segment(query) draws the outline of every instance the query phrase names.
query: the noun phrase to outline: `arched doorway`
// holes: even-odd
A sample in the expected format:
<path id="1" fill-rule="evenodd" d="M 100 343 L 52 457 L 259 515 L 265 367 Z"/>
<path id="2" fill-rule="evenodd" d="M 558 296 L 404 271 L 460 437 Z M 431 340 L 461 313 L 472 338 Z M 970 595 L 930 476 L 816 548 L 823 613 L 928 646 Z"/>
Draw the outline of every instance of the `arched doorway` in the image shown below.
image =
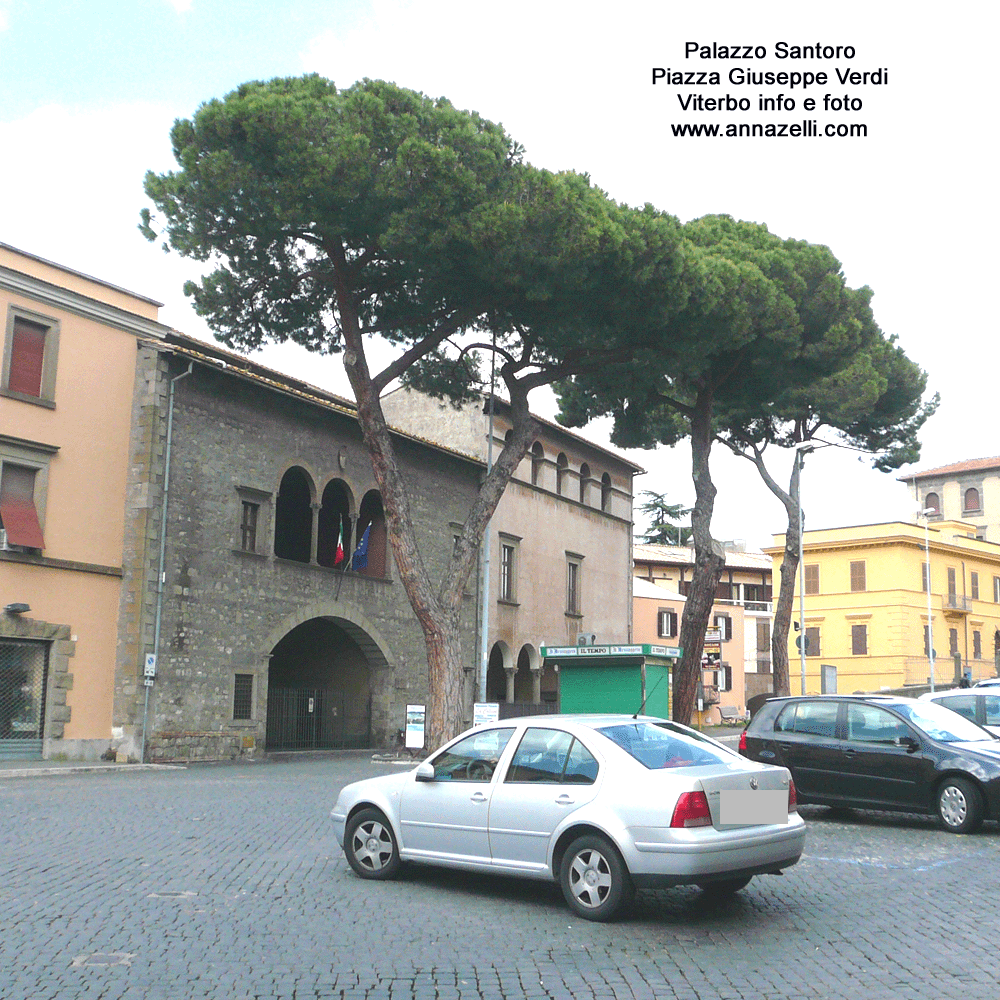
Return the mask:
<path id="1" fill-rule="evenodd" d="M 490 653 L 487 672 L 486 697 L 486 702 L 507 702 L 507 669 L 513 666 L 513 661 L 510 649 L 504 641 L 498 641 L 493 646 Z"/>
<path id="2" fill-rule="evenodd" d="M 273 648 L 268 673 L 267 725 L 266 746 L 268 751 L 368 747 L 372 745 L 372 669 L 382 658 L 375 643 L 361 628 L 343 619 L 321 617 L 310 619 L 291 629 Z"/>

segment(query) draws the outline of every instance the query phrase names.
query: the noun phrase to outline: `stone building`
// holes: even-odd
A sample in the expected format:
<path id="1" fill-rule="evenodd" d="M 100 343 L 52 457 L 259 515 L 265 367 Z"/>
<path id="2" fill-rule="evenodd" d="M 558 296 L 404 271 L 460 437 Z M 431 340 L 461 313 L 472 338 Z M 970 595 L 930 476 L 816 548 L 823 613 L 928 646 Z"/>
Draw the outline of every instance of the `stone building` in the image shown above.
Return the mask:
<path id="1" fill-rule="evenodd" d="M 485 700 L 505 703 L 502 711 L 534 711 L 542 703 L 555 708 L 558 702 L 558 675 L 553 667 L 542 664 L 541 646 L 575 645 L 581 635 L 600 643 L 632 642 L 632 605 L 631 578 L 633 478 L 644 470 L 619 454 L 557 424 L 535 416 L 540 431 L 499 502 L 490 526 L 490 592 L 486 608 L 488 648 Z M 382 404 L 388 419 L 398 427 L 488 460 L 489 422 L 486 404 L 455 407 L 402 388 L 386 396 Z M 493 413 L 493 457 L 499 453 L 513 425 L 508 404 L 498 398 Z"/>
<path id="2" fill-rule="evenodd" d="M 427 703 L 427 663 L 423 635 L 400 583 L 387 545 L 382 505 L 352 403 L 220 349 L 173 333 L 163 340 L 140 343 L 133 415 L 114 715 L 124 743 L 137 755 L 144 741 L 149 759 L 219 758 L 265 747 L 269 750 L 386 745 L 404 723 L 406 703 Z M 462 523 L 477 492 L 484 468 L 478 459 L 401 432 L 394 435 L 397 456 L 411 489 L 412 512 L 423 559 L 433 575 L 441 575 L 453 546 L 454 526 Z M 477 645 L 474 583 L 463 616 L 462 642 L 469 661 L 468 705 L 471 719 L 473 668 Z M 155 681 L 144 684 L 146 657 L 155 652 Z M 363 540 L 368 551 L 365 567 L 351 560 Z"/>
<path id="3" fill-rule="evenodd" d="M 973 525 L 975 537 L 993 542 L 1000 542 L 1000 456 L 963 461 L 921 471 L 916 471 L 898 478 L 909 486 L 909 491 L 918 510 L 931 510 L 930 522 L 945 520 L 969 522 Z"/>

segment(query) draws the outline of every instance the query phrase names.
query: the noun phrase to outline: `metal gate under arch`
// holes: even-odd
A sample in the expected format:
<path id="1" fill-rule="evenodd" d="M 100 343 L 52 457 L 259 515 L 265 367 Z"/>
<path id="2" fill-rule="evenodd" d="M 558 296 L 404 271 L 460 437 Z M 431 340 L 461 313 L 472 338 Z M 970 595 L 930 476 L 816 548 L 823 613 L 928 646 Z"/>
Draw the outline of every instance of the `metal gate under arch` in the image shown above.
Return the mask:
<path id="1" fill-rule="evenodd" d="M 371 719 L 372 699 L 370 694 L 363 709 L 354 702 L 349 706 L 344 692 L 333 689 L 311 688 L 269 688 L 267 702 L 266 750 L 272 751 L 369 748 L 372 743 Z"/>

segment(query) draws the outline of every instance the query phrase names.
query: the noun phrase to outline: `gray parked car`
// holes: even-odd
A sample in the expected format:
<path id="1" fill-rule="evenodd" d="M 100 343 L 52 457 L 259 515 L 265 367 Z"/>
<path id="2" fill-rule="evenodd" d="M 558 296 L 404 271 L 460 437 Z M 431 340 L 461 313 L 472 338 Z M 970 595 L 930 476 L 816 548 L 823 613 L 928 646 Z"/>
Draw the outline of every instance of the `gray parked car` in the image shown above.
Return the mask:
<path id="1" fill-rule="evenodd" d="M 922 694 L 919 700 L 933 701 L 954 711 L 983 727 L 995 736 L 1000 738 L 1000 688 L 989 685 L 970 688 L 959 688 Z"/>
<path id="2" fill-rule="evenodd" d="M 506 720 L 465 732 L 413 770 L 360 781 L 344 787 L 331 813 L 338 839 L 353 870 L 365 879 L 391 879 L 405 861 L 559 881 L 568 904 L 582 918 L 605 921 L 617 913 L 635 888 L 694 884 L 719 895 L 740 890 L 757 874 L 777 874 L 800 860 L 806 829 L 797 812 L 794 785 L 786 768 L 747 761 L 731 749 L 684 726 L 654 717 L 606 716 L 547 716 Z"/>

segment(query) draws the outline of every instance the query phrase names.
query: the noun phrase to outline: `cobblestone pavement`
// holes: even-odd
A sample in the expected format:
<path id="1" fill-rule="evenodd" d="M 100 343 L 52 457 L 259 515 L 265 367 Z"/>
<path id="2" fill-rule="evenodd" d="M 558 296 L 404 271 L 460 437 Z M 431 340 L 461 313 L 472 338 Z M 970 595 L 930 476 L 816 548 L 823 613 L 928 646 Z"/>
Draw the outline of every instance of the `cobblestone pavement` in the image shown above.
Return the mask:
<path id="1" fill-rule="evenodd" d="M 627 919 L 606 926 L 572 917 L 555 885 L 413 867 L 396 883 L 365 883 L 353 875 L 332 838 L 328 813 L 341 784 L 391 768 L 358 754 L 334 758 L 201 766 L 180 770 L 72 774 L 0 780 L 0 999 L 5 1000 L 313 1000 L 336 997 L 393 1000 L 568 997 L 607 1000 L 639 998 L 846 998 L 995 1000 L 998 995 L 996 948 L 1000 935 L 1000 830 L 992 822 L 972 837 L 941 833 L 930 819 L 802 809 L 810 825 L 805 858 L 783 877 L 760 877 L 734 899 L 711 906 L 693 888 L 641 895 Z"/>

